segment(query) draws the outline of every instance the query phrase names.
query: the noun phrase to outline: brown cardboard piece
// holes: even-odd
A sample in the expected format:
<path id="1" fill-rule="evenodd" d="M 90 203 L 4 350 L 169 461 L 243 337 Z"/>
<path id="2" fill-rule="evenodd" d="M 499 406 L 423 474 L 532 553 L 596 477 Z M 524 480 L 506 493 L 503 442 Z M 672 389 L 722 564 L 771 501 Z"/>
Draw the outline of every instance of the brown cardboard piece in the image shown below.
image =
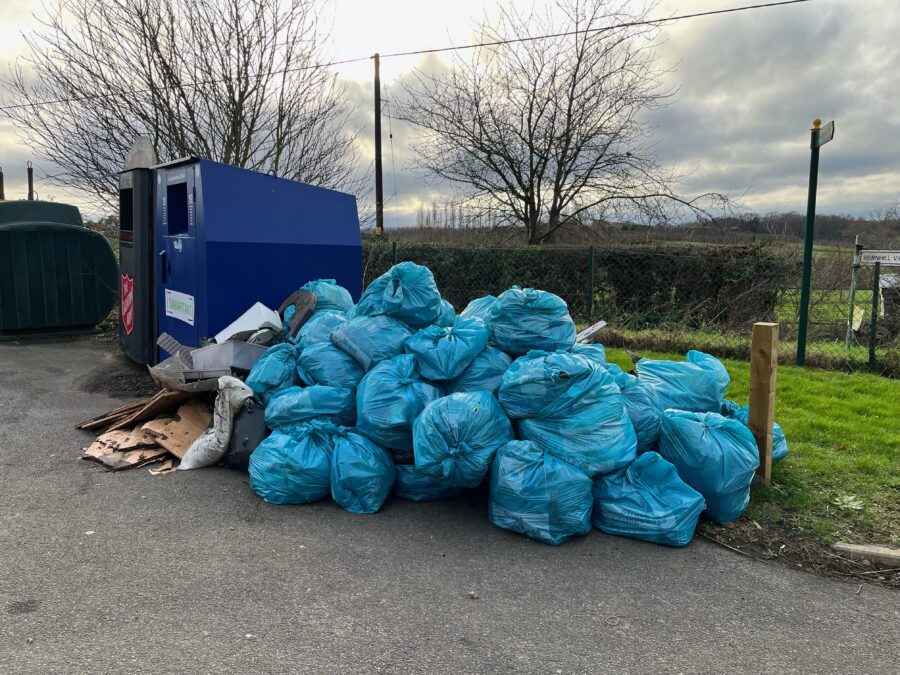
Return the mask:
<path id="1" fill-rule="evenodd" d="M 114 471 L 142 466 L 154 462 L 161 461 L 168 455 L 168 451 L 158 446 L 127 450 L 117 450 L 111 445 L 97 441 L 83 451 L 82 458 L 92 460 L 102 464 Z"/>
<path id="2" fill-rule="evenodd" d="M 162 390 L 157 394 L 142 407 L 110 427 L 108 431 L 116 430 L 131 427 L 137 423 L 156 418 L 160 414 L 173 410 L 179 404 L 195 395 L 190 392 Z"/>
<path id="3" fill-rule="evenodd" d="M 194 399 L 180 406 L 176 414 L 170 417 L 160 417 L 145 423 L 141 429 L 151 434 L 159 445 L 181 460 L 190 446 L 209 426 L 212 420 L 212 414 L 207 405 L 198 399 Z"/>

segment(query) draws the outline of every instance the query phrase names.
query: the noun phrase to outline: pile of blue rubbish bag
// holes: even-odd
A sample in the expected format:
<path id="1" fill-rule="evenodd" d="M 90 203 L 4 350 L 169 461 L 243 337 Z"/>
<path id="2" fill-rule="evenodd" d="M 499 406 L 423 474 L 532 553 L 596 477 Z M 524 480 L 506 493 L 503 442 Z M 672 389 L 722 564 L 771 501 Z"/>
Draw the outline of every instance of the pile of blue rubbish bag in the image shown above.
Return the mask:
<path id="1" fill-rule="evenodd" d="M 489 519 L 497 526 L 555 546 L 592 529 L 673 546 L 685 546 L 692 538 L 701 513 L 722 524 L 736 520 L 748 505 L 751 481 L 759 463 L 756 443 L 747 425 L 748 411 L 723 398 L 731 380 L 723 365 L 712 356 L 691 350 L 683 362 L 640 359 L 633 374 L 607 362 L 601 344 L 576 344 L 576 329 L 563 299 L 542 290 L 514 287 L 497 296 L 479 297 L 458 313 L 440 294 L 430 269 L 404 261 L 371 283 L 355 305 L 348 291 L 329 280 L 314 281 L 300 288 L 316 294 L 316 309 L 293 340 L 271 347 L 255 365 L 246 381 L 265 410 L 265 421 L 272 432 L 250 456 L 250 485 L 263 500 L 275 504 L 302 504 L 330 498 L 351 513 L 376 513 L 392 492 L 399 498 L 417 501 L 449 499 L 489 482 Z M 775 460 L 787 454 L 786 439 L 776 424 Z"/>

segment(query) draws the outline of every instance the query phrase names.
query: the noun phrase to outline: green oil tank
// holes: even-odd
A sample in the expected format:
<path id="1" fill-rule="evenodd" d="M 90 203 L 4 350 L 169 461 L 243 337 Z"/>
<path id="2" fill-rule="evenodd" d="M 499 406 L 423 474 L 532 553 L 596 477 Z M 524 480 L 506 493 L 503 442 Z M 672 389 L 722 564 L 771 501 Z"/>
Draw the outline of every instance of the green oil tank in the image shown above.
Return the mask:
<path id="1" fill-rule="evenodd" d="M 102 235 L 85 227 L 78 209 L 71 205 L 43 201 L 24 200 L 20 201 L 0 201 L 0 336 L 91 328 L 105 319 L 114 306 L 119 293 L 117 262 L 112 248 Z"/>

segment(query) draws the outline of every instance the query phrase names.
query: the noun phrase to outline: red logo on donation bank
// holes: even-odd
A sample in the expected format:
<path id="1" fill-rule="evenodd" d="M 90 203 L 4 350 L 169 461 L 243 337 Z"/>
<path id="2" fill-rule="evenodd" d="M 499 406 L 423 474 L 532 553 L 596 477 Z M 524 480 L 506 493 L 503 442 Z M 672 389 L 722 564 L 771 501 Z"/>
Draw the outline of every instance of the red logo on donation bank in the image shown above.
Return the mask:
<path id="1" fill-rule="evenodd" d="M 127 335 L 132 332 L 134 325 L 134 315 L 133 278 L 125 274 L 121 275 L 121 315 L 123 325 Z"/>

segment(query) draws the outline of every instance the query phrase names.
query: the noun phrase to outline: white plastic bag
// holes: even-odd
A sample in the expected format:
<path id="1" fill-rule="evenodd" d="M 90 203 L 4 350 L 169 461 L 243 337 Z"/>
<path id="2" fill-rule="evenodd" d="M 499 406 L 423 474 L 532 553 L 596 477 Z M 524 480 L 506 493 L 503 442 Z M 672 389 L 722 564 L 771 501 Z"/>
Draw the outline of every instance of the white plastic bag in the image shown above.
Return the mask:
<path id="1" fill-rule="evenodd" d="M 234 416 L 244 401 L 253 395 L 252 390 L 239 379 L 227 375 L 218 379 L 218 391 L 214 407 L 214 414 L 212 427 L 208 429 L 193 442 L 186 452 L 178 469 L 187 470 L 216 465 L 226 452 L 231 435 Z"/>

